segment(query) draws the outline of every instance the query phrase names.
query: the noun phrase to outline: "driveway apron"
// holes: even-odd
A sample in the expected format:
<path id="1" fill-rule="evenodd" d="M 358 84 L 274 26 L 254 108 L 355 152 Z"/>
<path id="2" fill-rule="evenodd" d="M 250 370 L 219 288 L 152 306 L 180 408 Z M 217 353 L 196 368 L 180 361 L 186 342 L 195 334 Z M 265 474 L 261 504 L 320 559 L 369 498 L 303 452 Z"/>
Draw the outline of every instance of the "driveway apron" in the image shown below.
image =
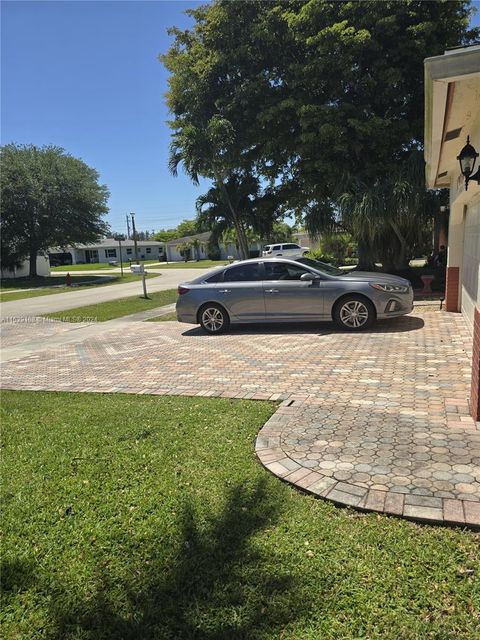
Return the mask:
<path id="1" fill-rule="evenodd" d="M 255 445 L 258 458 L 271 473 L 299 488 L 339 504 L 430 522 L 480 526 L 480 425 L 470 417 L 468 404 L 471 360 L 471 338 L 460 314 L 418 311 L 411 315 L 379 323 L 371 330 L 357 334 L 340 333 L 329 324 L 300 326 L 243 326 L 221 336 L 206 336 L 198 328 L 171 322 L 143 323 L 139 321 L 97 324 L 94 331 L 76 326 L 29 322 L 19 327 L 13 323 L 2 323 L 3 344 L 13 356 L 2 364 L 2 387 L 6 389 L 93 392 L 111 392 L 239 398 L 279 401 L 279 408 L 259 432 Z M 34 346 L 24 356 L 13 348 L 22 341 Z"/>

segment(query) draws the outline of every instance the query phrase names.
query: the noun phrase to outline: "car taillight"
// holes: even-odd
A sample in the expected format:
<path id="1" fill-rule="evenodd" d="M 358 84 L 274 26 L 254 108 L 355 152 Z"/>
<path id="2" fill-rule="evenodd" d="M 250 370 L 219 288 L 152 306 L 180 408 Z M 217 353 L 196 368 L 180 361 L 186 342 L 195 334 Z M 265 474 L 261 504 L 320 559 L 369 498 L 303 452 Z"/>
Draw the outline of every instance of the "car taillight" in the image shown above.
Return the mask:
<path id="1" fill-rule="evenodd" d="M 189 292 L 189 288 L 182 286 L 178 286 L 177 292 L 179 296 L 183 295 Z"/>

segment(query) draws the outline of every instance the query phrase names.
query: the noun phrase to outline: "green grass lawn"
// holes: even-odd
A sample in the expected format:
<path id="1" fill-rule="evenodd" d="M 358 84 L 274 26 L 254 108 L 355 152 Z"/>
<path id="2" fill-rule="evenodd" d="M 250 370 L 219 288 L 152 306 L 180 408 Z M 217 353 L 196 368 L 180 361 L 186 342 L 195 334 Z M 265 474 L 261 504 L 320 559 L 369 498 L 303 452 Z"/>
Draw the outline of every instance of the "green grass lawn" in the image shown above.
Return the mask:
<path id="1" fill-rule="evenodd" d="M 150 298 L 146 299 L 140 296 L 132 296 L 111 301 L 74 308 L 67 311 L 62 311 L 46 314 L 45 317 L 63 320 L 68 322 L 71 317 L 73 322 L 80 322 L 82 318 L 89 319 L 94 318 L 98 321 L 105 321 L 135 313 L 170 304 L 176 302 L 177 296 L 176 288 L 147 294 Z M 141 291 L 141 285 L 139 281 L 139 291 Z"/>
<path id="2" fill-rule="evenodd" d="M 150 268 L 159 269 L 171 269 L 194 268 L 213 268 L 217 266 L 221 266 L 229 264 L 227 260 L 211 261 L 213 260 L 203 260 L 199 261 L 179 262 L 162 263 Z"/>
<path id="3" fill-rule="evenodd" d="M 25 392 L 3 393 L 3 478 L 2 629 L 5 640 L 146 640 L 280 640 L 474 640 L 480 630 L 479 536 L 469 531 L 417 525 L 402 520 L 340 508 L 298 492 L 269 474 L 255 459 L 253 448 L 255 435 L 274 410 L 274 403 L 200 398 Z"/>
<path id="4" fill-rule="evenodd" d="M 77 286 L 67 287 L 65 284 L 65 277 L 59 276 L 41 279 L 45 281 L 29 280 L 29 286 L 37 286 L 39 288 L 22 291 L 9 292 L 8 289 L 0 289 L 0 302 L 4 302 L 40 296 L 76 291 L 87 288 L 104 286 L 116 284 L 124 284 L 138 280 L 140 282 L 139 276 L 127 272 L 123 277 L 119 274 L 115 274 L 112 279 L 105 282 L 102 280 L 102 276 L 88 275 L 78 276 L 72 275 L 72 283 Z M 156 276 L 156 274 L 147 274 L 146 278 L 148 279 Z M 91 283 L 82 286 L 82 282 Z M 14 287 L 18 289 L 24 287 Z M 42 288 L 39 287 L 48 287 L 50 288 Z"/>
<path id="5" fill-rule="evenodd" d="M 92 263 L 84 264 L 66 265 L 51 267 L 51 271 L 58 272 L 64 272 L 104 270 L 115 270 L 121 267 L 119 261 L 117 266 L 113 266 L 107 263 Z M 158 260 L 142 260 L 141 262 L 146 265 L 158 263 Z M 124 269 L 129 269 L 129 262 L 123 262 Z"/>
<path id="6" fill-rule="evenodd" d="M 51 271 L 56 272 L 66 272 L 98 270 L 112 270 L 117 268 L 107 263 L 89 263 L 87 264 L 64 265 L 51 267 Z"/>

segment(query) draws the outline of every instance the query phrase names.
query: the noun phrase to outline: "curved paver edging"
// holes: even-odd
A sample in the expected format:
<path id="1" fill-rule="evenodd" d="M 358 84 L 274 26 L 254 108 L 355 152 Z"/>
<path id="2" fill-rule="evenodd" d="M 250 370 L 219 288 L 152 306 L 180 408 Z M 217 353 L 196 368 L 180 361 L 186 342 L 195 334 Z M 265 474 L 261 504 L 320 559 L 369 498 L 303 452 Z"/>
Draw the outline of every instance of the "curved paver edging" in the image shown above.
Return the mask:
<path id="1" fill-rule="evenodd" d="M 410 492 L 402 492 L 375 489 L 363 483 L 353 483 L 336 478 L 335 474 L 326 475 L 318 468 L 304 466 L 289 455 L 282 446 L 282 423 L 286 422 L 282 417 L 282 406 L 285 410 L 283 414 L 289 413 L 293 418 L 294 401 L 286 400 L 282 404 L 278 412 L 266 423 L 257 436 L 255 444 L 256 455 L 264 467 L 274 475 L 301 490 L 339 505 L 352 507 L 364 511 L 370 511 L 403 517 L 408 519 L 433 524 L 458 525 L 480 530 L 480 502 L 470 500 L 414 494 Z"/>

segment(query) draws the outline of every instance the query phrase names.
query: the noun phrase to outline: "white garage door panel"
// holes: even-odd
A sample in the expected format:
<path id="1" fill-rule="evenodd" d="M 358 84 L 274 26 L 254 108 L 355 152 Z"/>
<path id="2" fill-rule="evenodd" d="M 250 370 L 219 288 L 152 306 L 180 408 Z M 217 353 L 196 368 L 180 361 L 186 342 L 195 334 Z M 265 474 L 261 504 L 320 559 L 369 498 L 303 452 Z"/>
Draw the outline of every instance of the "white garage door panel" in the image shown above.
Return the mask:
<path id="1" fill-rule="evenodd" d="M 473 322 L 475 306 L 480 306 L 480 199 L 468 205 L 465 221 L 464 252 L 462 276 L 462 311 L 471 331 L 473 332 Z"/>

